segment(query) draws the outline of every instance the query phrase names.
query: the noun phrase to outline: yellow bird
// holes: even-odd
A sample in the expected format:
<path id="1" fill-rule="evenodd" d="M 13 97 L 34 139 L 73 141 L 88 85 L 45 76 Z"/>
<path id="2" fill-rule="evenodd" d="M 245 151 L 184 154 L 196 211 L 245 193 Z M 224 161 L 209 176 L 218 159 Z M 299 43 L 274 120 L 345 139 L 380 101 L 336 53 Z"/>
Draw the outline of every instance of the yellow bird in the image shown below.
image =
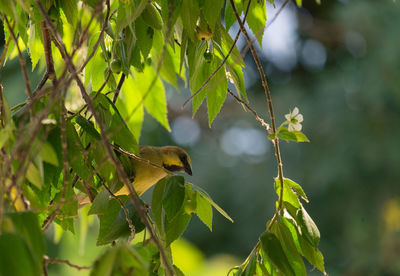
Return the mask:
<path id="1" fill-rule="evenodd" d="M 123 154 L 119 156 L 121 161 L 127 174 L 133 182 L 133 186 L 137 194 L 140 196 L 151 187 L 168 174 L 166 170 L 173 172 L 185 172 L 190 175 L 192 175 L 191 163 L 189 155 L 182 149 L 176 146 L 165 146 L 161 147 L 147 146 L 139 146 L 139 155 L 142 159 L 150 161 L 148 162 L 128 157 Z M 115 195 L 128 195 L 129 191 L 124 185 L 120 190 L 115 193 Z M 121 160 L 123 157 L 126 160 Z"/>
<path id="2" fill-rule="evenodd" d="M 182 149 L 176 146 L 168 146 L 158 147 L 143 145 L 145 146 L 139 146 L 139 155 L 142 160 L 135 159 L 130 157 L 126 154 L 122 153 L 116 153 L 121 162 L 126 173 L 132 182 L 136 193 L 140 196 L 169 173 L 166 171 L 175 172 L 185 172 L 190 175 L 192 175 L 191 163 L 189 155 Z M 116 195 L 129 195 L 129 190 L 123 185 L 121 189 L 114 193 Z M 89 197 L 79 200 L 79 205 L 82 207 L 90 202 Z"/>

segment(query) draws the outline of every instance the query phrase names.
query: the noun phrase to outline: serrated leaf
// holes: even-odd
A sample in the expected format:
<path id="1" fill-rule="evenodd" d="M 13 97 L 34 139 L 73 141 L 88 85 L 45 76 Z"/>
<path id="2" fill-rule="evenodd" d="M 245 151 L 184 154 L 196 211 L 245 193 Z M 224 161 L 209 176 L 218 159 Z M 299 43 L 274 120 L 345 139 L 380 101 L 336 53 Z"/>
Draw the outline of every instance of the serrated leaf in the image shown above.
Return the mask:
<path id="1" fill-rule="evenodd" d="M 208 199 L 206 199 L 203 195 L 198 192 L 196 192 L 196 214 L 203 223 L 212 231 L 212 222 L 213 214 L 211 204 Z"/>
<path id="2" fill-rule="evenodd" d="M 232 223 L 234 222 L 232 218 L 219 206 L 217 205 L 205 191 L 199 187 L 192 184 L 193 189 L 194 189 L 200 193 L 217 211 L 227 219 L 231 221 Z"/>
<path id="3" fill-rule="evenodd" d="M 225 66 L 223 66 L 216 74 L 213 79 L 207 87 L 207 103 L 209 122 L 209 127 L 210 127 L 215 118 L 221 109 L 226 98 L 228 86 L 225 71 Z M 218 67 L 221 61 L 214 57 L 210 71 L 211 73 L 215 71 Z"/>
<path id="4" fill-rule="evenodd" d="M 322 254 L 318 249 L 314 247 L 306 240 L 301 236 L 300 235 L 299 240 L 302 251 L 302 255 L 314 266 L 322 272 L 324 273 L 325 272 L 324 263 L 324 258 Z"/>
<path id="5" fill-rule="evenodd" d="M 41 37 L 39 33 L 37 33 L 38 27 L 37 29 L 35 25 L 31 20 L 31 23 L 29 29 L 29 34 L 28 47 L 32 65 L 32 70 L 33 72 L 39 60 L 44 57 L 43 52 L 43 45 L 41 39 Z"/>
<path id="6" fill-rule="evenodd" d="M 304 191 L 301 186 L 297 183 L 288 178 L 284 178 L 284 183 L 288 185 L 290 187 L 294 189 L 297 195 L 302 197 L 307 203 L 308 201 L 308 199 Z"/>
<path id="7" fill-rule="evenodd" d="M 284 202 L 288 202 L 296 208 L 300 208 L 300 203 L 297 196 L 292 190 L 290 186 L 289 186 L 287 182 L 283 181 L 283 200 Z M 281 192 L 281 186 L 279 178 L 276 178 L 274 184 L 275 190 L 278 196 L 280 196 Z"/>
<path id="8" fill-rule="evenodd" d="M 299 142 L 310 142 L 308 138 L 307 138 L 305 134 L 300 131 L 293 131 L 293 132 L 296 136 L 296 141 Z"/>
<path id="9" fill-rule="evenodd" d="M 297 138 L 295 134 L 296 133 L 290 132 L 286 129 L 288 128 L 282 127 L 278 129 L 278 131 L 277 136 L 281 139 L 282 139 L 286 141 L 297 141 Z"/>
<path id="10" fill-rule="evenodd" d="M 143 121 L 144 115 L 142 99 L 141 95 L 137 92 L 136 82 L 131 78 L 126 78 L 116 105 L 127 125 L 138 141 L 139 140 Z"/>
<path id="11" fill-rule="evenodd" d="M 186 228 L 191 218 L 191 216 L 185 213 L 185 212 L 182 208 L 181 210 L 171 221 L 165 220 L 164 223 L 165 230 L 166 244 L 167 246 L 171 244 L 173 241 L 177 239 L 182 235 Z"/>
<path id="12" fill-rule="evenodd" d="M 66 1 L 60 1 L 61 6 L 64 12 L 68 22 L 69 23 L 73 26 L 75 26 L 77 20 L 78 10 L 78 1 L 76 0 L 70 0 Z"/>
<path id="13" fill-rule="evenodd" d="M 152 66 L 145 66 L 143 73 L 137 73 L 134 78 L 131 85 L 132 89 L 129 93 L 134 93 L 139 96 L 141 101 L 148 112 L 151 115 L 165 128 L 170 132 L 170 128 L 167 116 L 167 106 L 165 92 L 164 87 L 161 81 L 156 74 Z M 150 84 L 151 84 L 155 79 L 155 82 L 149 91 Z"/>
<path id="14" fill-rule="evenodd" d="M 281 272 L 286 276 L 292 275 L 294 276 L 296 275 L 288 260 L 287 256 L 286 256 L 279 240 L 273 233 L 265 232 L 260 236 L 261 245 L 263 250 L 271 261 L 279 270 Z"/>
<path id="15" fill-rule="evenodd" d="M 229 30 L 234 23 L 235 22 L 237 21 L 231 5 L 230 1 L 226 1 L 225 14 L 224 18 L 226 30 L 230 31 Z M 243 10 L 242 0 L 234 0 L 235 7 L 239 15 L 241 15 Z"/>
<path id="16" fill-rule="evenodd" d="M 252 1 L 250 5 L 248 17 L 247 15 L 247 22 L 254 35 L 255 35 L 260 46 L 262 46 L 262 40 L 264 32 L 264 30 L 267 18 L 265 1 Z M 246 4 L 243 5 L 247 5 L 247 2 Z"/>

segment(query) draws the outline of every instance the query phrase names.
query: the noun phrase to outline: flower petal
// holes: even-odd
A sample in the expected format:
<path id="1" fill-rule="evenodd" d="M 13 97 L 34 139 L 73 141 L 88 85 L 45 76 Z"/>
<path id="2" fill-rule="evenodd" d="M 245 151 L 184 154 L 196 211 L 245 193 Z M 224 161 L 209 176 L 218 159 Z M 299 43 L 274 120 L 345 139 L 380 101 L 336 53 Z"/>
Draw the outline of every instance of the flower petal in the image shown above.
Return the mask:
<path id="1" fill-rule="evenodd" d="M 299 123 L 295 123 L 297 124 L 293 124 L 293 128 L 297 131 L 301 131 L 302 127 L 303 126 Z"/>
<path id="2" fill-rule="evenodd" d="M 303 122 L 303 115 L 302 114 L 298 114 L 295 118 L 299 124 L 300 123 Z"/>
<path id="3" fill-rule="evenodd" d="M 299 113 L 299 109 L 296 107 L 295 107 L 292 112 L 291 114 L 293 118 L 294 117 Z"/>
<path id="4" fill-rule="evenodd" d="M 289 113 L 290 114 L 285 114 L 285 116 L 286 120 L 290 122 L 291 120 L 291 114 Z"/>
<path id="5" fill-rule="evenodd" d="M 293 125 L 291 122 L 288 126 L 288 131 L 291 132 L 294 130 Z"/>

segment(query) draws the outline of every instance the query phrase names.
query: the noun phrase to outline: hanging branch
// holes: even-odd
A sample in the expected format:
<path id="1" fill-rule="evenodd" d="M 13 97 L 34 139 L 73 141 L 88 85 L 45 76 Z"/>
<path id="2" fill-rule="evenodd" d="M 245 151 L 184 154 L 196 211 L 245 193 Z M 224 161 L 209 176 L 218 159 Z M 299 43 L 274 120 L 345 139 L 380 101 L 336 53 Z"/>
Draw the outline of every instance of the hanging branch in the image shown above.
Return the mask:
<path id="1" fill-rule="evenodd" d="M 278 179 L 279 177 L 281 187 L 280 192 L 278 207 L 276 212 L 268 227 L 268 230 L 275 221 L 279 213 L 282 208 L 283 200 L 283 191 L 284 187 L 283 182 L 283 168 L 279 146 L 279 140 L 276 134 L 276 129 L 274 113 L 272 104 L 272 100 L 269 88 L 267 82 L 260 60 L 249 35 L 244 26 L 243 22 L 242 22 L 234 4 L 234 0 L 230 0 L 232 7 L 233 11 L 240 26 L 241 31 L 245 36 L 249 46 L 259 72 L 267 101 L 268 105 L 268 109 L 271 121 L 272 134 L 274 135 L 273 143 L 275 150 L 275 155 L 277 160 L 278 172 Z"/>
<path id="2" fill-rule="evenodd" d="M 56 264 L 66 264 L 66 265 L 71 267 L 77 269 L 78 271 L 87 269 L 91 269 L 91 266 L 81 266 L 70 263 L 68 260 L 56 259 L 50 258 L 46 255 L 44 255 L 43 260 L 43 268 L 46 269 L 47 268 L 47 264 L 51 263 Z M 45 276 L 47 272 L 45 269 L 45 274 Z"/>
<path id="3" fill-rule="evenodd" d="M 43 16 L 57 41 L 56 46 L 58 48 L 66 63 L 68 70 L 75 80 L 80 90 L 82 96 L 88 107 L 88 110 L 93 114 L 94 118 L 98 125 L 100 130 L 100 136 L 106 149 L 108 157 L 115 167 L 118 176 L 128 190 L 129 191 L 129 195 L 136 209 L 144 224 L 149 231 L 153 240 L 158 248 L 169 275 L 173 276 L 173 270 L 161 241 L 157 238 L 155 231 L 147 217 L 144 209 L 139 200 L 137 195 L 123 169 L 117 159 L 108 140 L 106 132 L 98 114 L 94 108 L 92 100 L 88 94 L 79 76 L 70 56 L 67 52 L 66 48 L 60 35 L 50 20 L 39 0 L 35 0 L 40 12 Z M 110 0 L 106 0 L 107 3 Z"/>

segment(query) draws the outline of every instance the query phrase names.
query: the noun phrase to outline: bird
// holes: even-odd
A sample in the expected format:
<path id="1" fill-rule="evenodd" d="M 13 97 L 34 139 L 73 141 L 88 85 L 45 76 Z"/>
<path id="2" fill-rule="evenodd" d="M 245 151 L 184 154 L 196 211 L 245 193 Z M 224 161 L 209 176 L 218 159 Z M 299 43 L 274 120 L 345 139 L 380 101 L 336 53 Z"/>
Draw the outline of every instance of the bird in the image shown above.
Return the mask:
<path id="1" fill-rule="evenodd" d="M 134 189 L 138 196 L 140 196 L 160 180 L 169 174 L 169 172 L 184 172 L 191 176 L 192 174 L 192 167 L 189 155 L 182 148 L 175 146 L 164 146 L 160 147 L 145 145 L 139 146 L 139 158 L 134 158 L 124 153 L 116 151 L 115 152 L 124 169 L 125 172 L 132 184 Z M 115 196 L 124 195 L 129 195 L 130 193 L 129 189 L 124 185 L 119 190 L 114 192 Z M 81 208 L 91 202 L 90 201 L 89 197 L 79 199 L 79 204 Z"/>
<path id="2" fill-rule="evenodd" d="M 190 157 L 184 150 L 176 146 L 167 146 L 159 147 L 144 145 L 139 147 L 139 153 L 140 159 L 131 158 L 123 154 L 119 155 L 119 159 L 120 159 L 125 171 L 129 177 L 137 194 L 140 196 L 155 184 L 161 179 L 168 175 L 168 172 L 184 172 L 191 176 L 192 174 L 192 169 Z M 115 193 L 115 195 L 129 195 L 129 189 L 124 185 L 120 190 Z"/>

